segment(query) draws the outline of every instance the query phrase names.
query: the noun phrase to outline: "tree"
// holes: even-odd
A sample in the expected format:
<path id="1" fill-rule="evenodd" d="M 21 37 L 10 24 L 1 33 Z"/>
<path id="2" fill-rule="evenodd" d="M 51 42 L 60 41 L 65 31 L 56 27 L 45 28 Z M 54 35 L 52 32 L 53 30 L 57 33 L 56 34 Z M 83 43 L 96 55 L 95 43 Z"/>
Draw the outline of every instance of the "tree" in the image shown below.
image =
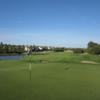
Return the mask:
<path id="1" fill-rule="evenodd" d="M 90 41 L 88 44 L 88 48 L 90 48 L 94 47 L 98 45 L 97 43 Z"/>
<path id="2" fill-rule="evenodd" d="M 87 49 L 88 53 L 93 54 L 99 55 L 100 53 L 100 44 L 95 43 L 93 42 L 89 42 L 88 44 L 88 48 Z"/>

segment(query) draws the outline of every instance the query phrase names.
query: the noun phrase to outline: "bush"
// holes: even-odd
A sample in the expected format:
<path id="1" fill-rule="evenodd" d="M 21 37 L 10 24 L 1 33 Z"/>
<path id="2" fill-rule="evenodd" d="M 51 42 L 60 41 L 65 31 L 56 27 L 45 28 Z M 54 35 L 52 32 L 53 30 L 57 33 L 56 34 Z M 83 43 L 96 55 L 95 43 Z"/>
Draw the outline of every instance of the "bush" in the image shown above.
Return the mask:
<path id="1" fill-rule="evenodd" d="M 78 48 L 76 48 L 72 50 L 74 51 L 72 52 L 77 53 L 84 53 L 84 49 Z"/>
<path id="2" fill-rule="evenodd" d="M 54 51 L 57 52 L 64 52 L 64 48 L 55 48 Z"/>

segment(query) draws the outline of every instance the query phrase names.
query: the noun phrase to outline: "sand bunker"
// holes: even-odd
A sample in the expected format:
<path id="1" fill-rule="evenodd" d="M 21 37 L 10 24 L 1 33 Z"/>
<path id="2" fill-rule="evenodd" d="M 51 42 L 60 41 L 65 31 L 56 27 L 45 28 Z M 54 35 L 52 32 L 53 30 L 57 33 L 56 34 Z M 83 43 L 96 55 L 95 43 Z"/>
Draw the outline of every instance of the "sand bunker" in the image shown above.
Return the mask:
<path id="1" fill-rule="evenodd" d="M 81 61 L 81 63 L 90 64 L 99 64 L 99 63 L 92 61 Z"/>

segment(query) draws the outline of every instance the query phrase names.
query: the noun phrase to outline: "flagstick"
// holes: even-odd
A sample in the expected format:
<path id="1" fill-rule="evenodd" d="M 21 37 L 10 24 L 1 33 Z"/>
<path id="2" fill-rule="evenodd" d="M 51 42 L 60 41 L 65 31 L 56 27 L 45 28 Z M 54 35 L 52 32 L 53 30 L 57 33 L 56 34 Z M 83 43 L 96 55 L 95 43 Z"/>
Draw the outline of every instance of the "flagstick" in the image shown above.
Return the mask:
<path id="1" fill-rule="evenodd" d="M 31 61 L 29 64 L 29 68 L 30 78 L 31 81 L 31 71 L 32 67 L 31 69 L 32 65 L 31 67 Z"/>
<path id="2" fill-rule="evenodd" d="M 32 66 L 31 59 L 31 55 L 29 55 L 29 78 L 31 81 L 31 74 Z"/>
<path id="3" fill-rule="evenodd" d="M 32 63 L 31 58 L 32 52 L 32 48 L 30 48 L 28 53 L 29 55 L 29 73 L 30 75 L 29 76 L 31 81 L 31 75 Z"/>

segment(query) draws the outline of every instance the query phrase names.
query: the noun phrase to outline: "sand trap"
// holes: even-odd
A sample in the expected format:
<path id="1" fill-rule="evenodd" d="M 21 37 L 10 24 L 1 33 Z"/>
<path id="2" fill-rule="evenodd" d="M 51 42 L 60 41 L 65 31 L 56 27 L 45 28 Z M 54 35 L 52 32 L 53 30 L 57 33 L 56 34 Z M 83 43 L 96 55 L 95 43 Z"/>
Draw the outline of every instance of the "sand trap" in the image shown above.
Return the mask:
<path id="1" fill-rule="evenodd" d="M 90 64 L 99 64 L 99 63 L 92 61 L 81 61 L 81 63 Z"/>

